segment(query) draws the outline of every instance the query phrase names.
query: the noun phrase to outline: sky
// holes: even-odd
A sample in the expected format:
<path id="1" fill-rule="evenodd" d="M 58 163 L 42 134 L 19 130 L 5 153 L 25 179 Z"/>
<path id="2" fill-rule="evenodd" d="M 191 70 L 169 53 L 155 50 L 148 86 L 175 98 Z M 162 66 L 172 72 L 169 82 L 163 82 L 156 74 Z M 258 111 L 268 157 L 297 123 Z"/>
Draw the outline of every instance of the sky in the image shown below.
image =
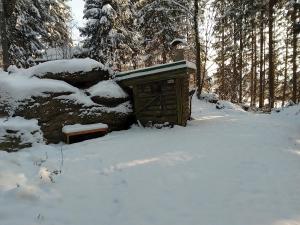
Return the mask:
<path id="1" fill-rule="evenodd" d="M 82 0 L 70 0 L 68 4 L 69 4 L 72 10 L 72 14 L 74 21 L 72 24 L 72 28 L 75 24 L 75 27 L 73 28 L 72 37 L 75 43 L 79 41 L 80 39 L 80 37 L 78 27 L 84 26 L 83 25 L 84 21 L 82 17 L 83 17 L 84 1 Z"/>

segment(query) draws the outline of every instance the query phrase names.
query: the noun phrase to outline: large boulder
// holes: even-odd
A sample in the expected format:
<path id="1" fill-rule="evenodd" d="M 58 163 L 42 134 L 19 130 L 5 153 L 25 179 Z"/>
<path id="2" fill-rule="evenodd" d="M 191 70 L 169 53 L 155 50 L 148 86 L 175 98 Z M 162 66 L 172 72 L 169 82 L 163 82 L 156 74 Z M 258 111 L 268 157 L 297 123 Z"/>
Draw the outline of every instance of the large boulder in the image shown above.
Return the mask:
<path id="1" fill-rule="evenodd" d="M 35 97 L 34 101 L 30 100 L 24 100 L 22 106 L 18 107 L 14 114 L 22 116 L 26 118 L 35 118 L 38 120 L 47 143 L 57 143 L 64 140 L 64 137 L 62 131 L 62 127 L 66 125 L 79 124 L 83 124 L 104 123 L 108 125 L 110 131 L 126 129 L 131 125 L 131 104 L 128 102 L 123 103 L 116 107 L 112 108 L 105 107 L 97 104 L 86 105 L 77 101 L 72 95 L 58 95 L 57 93 L 53 93 L 48 96 L 39 97 Z"/>
<path id="2" fill-rule="evenodd" d="M 116 106 L 125 102 L 129 100 L 129 96 L 128 95 L 116 82 L 112 80 L 107 80 L 109 81 L 103 81 L 93 86 L 87 90 L 86 91 L 87 93 L 91 98 L 93 102 L 109 107 L 116 107 Z"/>
<path id="3" fill-rule="evenodd" d="M 27 120 L 21 117 L 7 117 L 5 118 L 0 118 L 0 150 L 11 152 L 16 151 L 20 149 L 30 147 L 38 143 L 43 143 L 43 138 L 42 133 L 38 125 L 38 121 L 34 119 L 32 120 Z"/>
<path id="4" fill-rule="evenodd" d="M 106 67 L 102 64 L 92 59 L 87 58 L 85 59 L 58 60 L 43 63 L 33 67 L 29 69 L 29 72 L 32 76 L 44 79 L 51 79 L 64 81 L 69 84 L 73 86 L 81 89 L 88 88 L 94 85 L 103 80 L 107 80 L 111 77 L 112 73 L 110 69 Z"/>
<path id="5" fill-rule="evenodd" d="M 132 124 L 132 113 L 131 104 L 127 96 L 117 84 L 112 81 L 107 81 L 105 86 L 103 84 L 97 85 L 90 89 L 79 89 L 61 80 L 45 79 L 41 79 L 34 76 L 28 76 L 28 71 L 21 70 L 11 74 L 3 74 L 0 78 L 0 106 L 1 104 L 0 112 L 6 115 L 23 117 L 27 119 L 37 119 L 39 125 L 43 133 L 47 143 L 57 143 L 64 140 L 62 132 L 62 127 L 66 125 L 80 124 L 106 123 L 109 127 L 109 131 L 126 129 Z M 104 95 L 105 92 L 117 93 L 120 95 Z M 99 98 L 97 102 L 96 96 Z"/>

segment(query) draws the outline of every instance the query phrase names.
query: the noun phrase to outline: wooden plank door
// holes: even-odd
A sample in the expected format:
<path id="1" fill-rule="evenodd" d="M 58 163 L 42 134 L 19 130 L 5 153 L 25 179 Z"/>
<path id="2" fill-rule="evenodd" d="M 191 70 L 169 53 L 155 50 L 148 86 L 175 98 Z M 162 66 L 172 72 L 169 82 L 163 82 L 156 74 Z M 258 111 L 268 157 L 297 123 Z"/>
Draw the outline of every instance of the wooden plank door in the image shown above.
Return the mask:
<path id="1" fill-rule="evenodd" d="M 176 90 L 176 79 L 169 79 L 171 80 L 156 81 L 143 84 L 137 85 L 135 92 L 135 112 L 138 118 L 142 123 L 146 123 L 150 121 L 155 122 L 162 123 L 164 122 L 177 123 L 178 119 L 178 112 Z"/>

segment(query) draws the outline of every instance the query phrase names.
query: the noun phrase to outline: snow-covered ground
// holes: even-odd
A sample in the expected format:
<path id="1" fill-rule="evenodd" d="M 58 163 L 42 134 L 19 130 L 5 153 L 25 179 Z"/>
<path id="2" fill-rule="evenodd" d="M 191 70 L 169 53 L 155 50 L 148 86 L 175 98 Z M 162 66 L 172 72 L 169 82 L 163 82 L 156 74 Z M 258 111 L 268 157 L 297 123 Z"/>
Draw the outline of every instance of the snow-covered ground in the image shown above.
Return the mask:
<path id="1" fill-rule="evenodd" d="M 282 112 L 268 115 L 246 113 L 236 107 L 226 107 L 222 110 L 216 110 L 215 105 L 203 102 L 194 101 L 193 115 L 195 119 L 185 128 L 181 127 L 157 129 L 134 127 L 128 131 L 114 132 L 104 137 L 72 145 L 38 146 L 16 153 L 9 154 L 0 151 L 0 225 L 33 225 L 37 224 L 54 225 L 300 225 L 300 106 L 291 107 Z"/>

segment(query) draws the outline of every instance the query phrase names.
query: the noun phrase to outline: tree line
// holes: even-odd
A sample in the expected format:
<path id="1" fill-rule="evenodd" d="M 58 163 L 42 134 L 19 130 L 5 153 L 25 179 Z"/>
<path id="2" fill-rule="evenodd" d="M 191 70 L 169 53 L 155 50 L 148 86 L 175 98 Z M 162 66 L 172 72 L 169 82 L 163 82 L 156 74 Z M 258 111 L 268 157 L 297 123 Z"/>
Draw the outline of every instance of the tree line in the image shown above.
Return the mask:
<path id="1" fill-rule="evenodd" d="M 299 55 L 299 19 L 300 3 L 294 0 L 122 0 L 85 0 L 84 17 L 86 21 L 85 26 L 80 29 L 83 40 L 83 46 L 82 57 L 90 57 L 112 67 L 116 70 L 132 69 L 171 61 L 176 43 L 181 43 L 185 51 L 186 59 L 196 62 L 197 68 L 196 81 L 198 92 L 200 98 L 202 90 L 214 91 L 218 93 L 221 99 L 230 100 L 241 104 L 249 101 L 251 107 L 266 108 L 270 109 L 279 103 L 285 105 L 290 99 L 295 103 L 300 102 Z M 9 58 L 9 64 L 15 64 L 19 66 L 29 66 L 33 58 L 37 56 L 39 52 L 47 47 L 53 47 L 71 45 L 69 24 L 71 19 L 70 9 L 67 5 L 65 0 L 52 1 L 48 0 L 18 0 L 14 1 L 2 0 L 6 13 L 0 14 L 0 18 L 5 18 L 0 26 L 7 28 L 1 31 L 3 56 L 7 47 Z"/>
<path id="2" fill-rule="evenodd" d="M 222 99 L 228 99 L 234 102 L 241 103 L 245 101 L 250 103 L 251 107 L 257 107 L 262 108 L 266 106 L 270 109 L 274 108 L 276 103 L 284 105 L 289 99 L 296 103 L 300 101 L 299 57 L 299 30 L 300 2 L 295 1 L 281 0 L 215 0 L 213 7 L 217 11 L 215 21 L 215 39 L 214 48 L 216 52 L 215 62 L 217 63 L 217 71 L 213 74 L 216 79 L 217 91 Z"/>

